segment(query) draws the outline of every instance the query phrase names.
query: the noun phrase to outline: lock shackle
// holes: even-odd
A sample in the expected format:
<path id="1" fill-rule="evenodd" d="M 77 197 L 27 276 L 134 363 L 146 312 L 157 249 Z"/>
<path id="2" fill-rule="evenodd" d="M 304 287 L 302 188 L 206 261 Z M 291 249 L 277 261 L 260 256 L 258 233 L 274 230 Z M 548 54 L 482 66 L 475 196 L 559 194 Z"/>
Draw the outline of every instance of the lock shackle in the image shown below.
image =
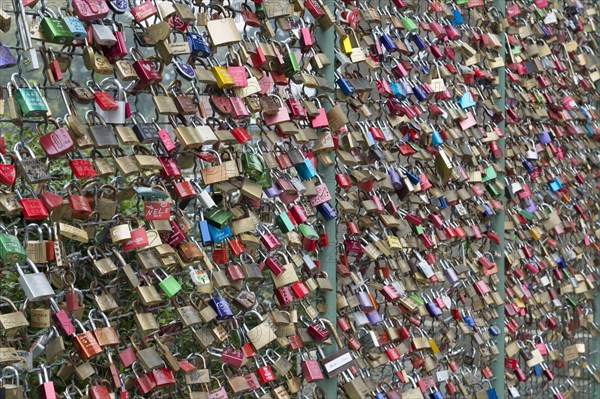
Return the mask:
<path id="1" fill-rule="evenodd" d="M 122 85 L 119 81 L 119 80 L 113 77 L 106 77 L 100 81 L 99 86 L 103 86 L 109 82 L 112 82 L 112 84 L 105 87 L 105 90 L 107 91 L 112 87 L 110 86 L 115 86 L 115 87 L 119 93 L 119 94 L 124 92 L 124 89 Z"/>
<path id="2" fill-rule="evenodd" d="M 23 159 L 21 155 L 24 153 L 28 154 L 30 158 L 35 158 L 35 155 L 32 149 L 23 142 L 20 141 L 15 144 L 13 148 L 13 152 L 19 162 Z"/>
<path id="3" fill-rule="evenodd" d="M 93 120 L 96 119 L 99 121 L 102 126 L 106 126 L 107 125 L 105 120 L 104 117 L 97 112 L 92 110 L 88 110 L 85 115 L 85 119 L 89 127 L 93 125 Z"/>
<path id="4" fill-rule="evenodd" d="M 12 83 L 16 89 L 20 88 L 19 84 L 17 83 L 19 80 L 27 86 L 27 88 L 31 89 L 31 86 L 28 80 L 22 75 L 18 73 L 13 73 L 10 79 L 10 83 Z"/>
<path id="5" fill-rule="evenodd" d="M 24 236 L 24 243 L 23 245 L 26 249 L 29 239 L 30 230 L 32 229 L 36 229 L 38 233 L 39 241 L 43 241 L 43 231 L 40 225 L 34 223 L 30 223 L 25 227 Z"/>

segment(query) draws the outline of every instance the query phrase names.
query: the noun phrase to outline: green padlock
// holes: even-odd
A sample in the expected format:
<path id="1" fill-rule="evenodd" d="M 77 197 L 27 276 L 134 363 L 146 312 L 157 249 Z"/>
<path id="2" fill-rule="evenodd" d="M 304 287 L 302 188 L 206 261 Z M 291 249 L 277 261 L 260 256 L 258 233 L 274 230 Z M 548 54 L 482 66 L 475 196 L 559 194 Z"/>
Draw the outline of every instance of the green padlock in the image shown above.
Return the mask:
<path id="1" fill-rule="evenodd" d="M 313 226 L 302 223 L 298 225 L 298 229 L 300 233 L 301 233 L 303 237 L 313 240 L 315 240 L 319 238 L 318 232 L 314 228 Z"/>
<path id="2" fill-rule="evenodd" d="M 234 217 L 233 213 L 227 210 L 222 209 L 215 207 L 204 212 L 204 216 L 208 223 L 213 226 L 219 229 L 223 229 L 232 221 Z"/>
<path id="3" fill-rule="evenodd" d="M 414 301 L 420 306 L 424 304 L 424 303 L 423 299 L 416 295 L 417 294 L 412 294 L 411 293 L 410 298 Z"/>
<path id="4" fill-rule="evenodd" d="M 259 177 L 256 182 L 259 183 L 263 189 L 268 188 L 272 188 L 273 184 L 272 178 L 269 170 L 265 170 Z"/>
<path id="5" fill-rule="evenodd" d="M 406 17 L 401 18 L 401 20 L 403 26 L 406 30 L 410 32 L 417 29 L 418 28 L 416 23 L 410 18 Z"/>
<path id="6" fill-rule="evenodd" d="M 497 174 L 493 166 L 488 164 L 488 165 L 484 170 L 484 176 L 482 176 L 482 182 L 487 182 L 496 178 L 497 176 Z"/>
<path id="7" fill-rule="evenodd" d="M 258 181 L 265 170 L 264 164 L 260 156 L 251 150 L 242 153 L 241 158 L 242 167 L 247 176 L 256 181 Z"/>
<path id="8" fill-rule="evenodd" d="M 69 44 L 74 40 L 74 36 L 66 23 L 63 19 L 57 17 L 49 8 L 41 7 L 38 12 L 42 18 L 40 25 L 40 29 L 44 35 L 48 42 L 59 44 Z"/>
<path id="9" fill-rule="evenodd" d="M 23 76 L 17 73 L 16 73 L 11 76 L 11 81 L 17 88 L 14 97 L 22 112 L 23 116 L 27 117 L 34 116 L 45 116 L 48 110 L 44 102 L 38 89 L 31 87 L 27 79 Z M 17 82 L 19 80 L 25 83 L 27 87 L 20 87 Z"/>
<path id="10" fill-rule="evenodd" d="M 289 78 L 291 77 L 300 71 L 300 67 L 294 52 L 290 48 L 288 44 L 284 41 L 287 50 L 287 54 L 284 60 L 285 72 L 285 76 Z"/>
<path id="11" fill-rule="evenodd" d="M 5 264 L 9 264 L 24 263 L 27 259 L 27 254 L 20 241 L 16 235 L 12 235 L 5 233 L 0 233 L 0 260 Z M 8 232 L 3 226 L 2 225 L 2 229 Z"/>
<path id="12" fill-rule="evenodd" d="M 281 212 L 281 211 L 277 204 L 276 203 L 275 208 L 278 214 L 275 217 L 275 222 L 281 231 L 281 232 L 285 234 L 291 231 L 295 230 L 295 226 L 292 222 L 287 212 Z"/>
<path id="13" fill-rule="evenodd" d="M 421 235 L 425 233 L 424 229 L 422 225 L 417 225 L 415 228 L 415 232 L 417 235 Z"/>
<path id="14" fill-rule="evenodd" d="M 489 194 L 493 197 L 497 197 L 500 193 L 500 192 L 496 186 L 492 183 L 487 183 L 486 182 L 485 187 Z"/>
<path id="15" fill-rule="evenodd" d="M 154 275 L 159 279 L 159 286 L 169 299 L 170 298 L 177 294 L 182 288 L 180 284 L 172 275 L 168 275 L 163 269 L 157 269 L 165 276 L 162 278 L 158 275 L 156 271 L 153 271 Z"/>
<path id="16" fill-rule="evenodd" d="M 524 209 L 521 209 L 517 211 L 521 216 L 528 220 L 532 220 L 533 218 L 533 214 Z"/>

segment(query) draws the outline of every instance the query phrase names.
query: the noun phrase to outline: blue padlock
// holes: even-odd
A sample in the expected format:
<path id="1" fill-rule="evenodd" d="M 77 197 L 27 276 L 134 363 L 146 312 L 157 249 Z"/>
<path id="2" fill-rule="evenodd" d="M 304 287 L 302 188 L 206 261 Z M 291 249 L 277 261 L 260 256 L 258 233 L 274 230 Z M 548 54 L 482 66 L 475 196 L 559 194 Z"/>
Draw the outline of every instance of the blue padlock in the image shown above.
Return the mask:
<path id="1" fill-rule="evenodd" d="M 453 17 L 451 21 L 452 25 L 456 26 L 462 24 L 464 21 L 461 13 L 459 9 L 455 8 L 452 11 Z"/>
<path id="2" fill-rule="evenodd" d="M 348 96 L 355 92 L 355 89 L 347 79 L 343 77 L 336 74 L 337 80 L 336 78 L 336 83 L 338 87 L 343 93 L 344 95 Z"/>
<path id="3" fill-rule="evenodd" d="M 393 52 L 398 50 L 398 48 L 396 44 L 389 34 L 383 32 L 379 38 L 381 43 L 385 49 L 389 52 Z"/>
<path id="4" fill-rule="evenodd" d="M 405 175 L 413 185 L 420 183 L 420 176 L 417 174 L 409 170 L 405 170 Z"/>
<path id="5" fill-rule="evenodd" d="M 463 316 L 463 321 L 470 327 L 475 327 L 475 323 L 474 319 L 470 314 L 466 313 Z"/>
<path id="6" fill-rule="evenodd" d="M 400 97 L 401 95 L 400 86 L 399 88 L 398 82 L 397 82 L 390 80 L 389 83 L 392 93 L 394 97 Z"/>
<path id="7" fill-rule="evenodd" d="M 432 301 L 429 301 L 425 303 L 426 310 L 427 310 L 430 316 L 434 318 L 439 316 L 442 315 L 442 310 L 438 307 L 436 303 Z"/>
<path id="8" fill-rule="evenodd" d="M 426 43 L 424 41 L 420 36 L 415 33 L 411 33 L 410 36 L 411 39 L 415 44 L 419 51 L 425 50 L 427 47 Z"/>
<path id="9" fill-rule="evenodd" d="M 539 364 L 537 364 L 532 367 L 535 375 L 537 376 L 541 376 L 542 372 L 541 368 Z"/>
<path id="10" fill-rule="evenodd" d="M 439 201 L 438 208 L 441 209 L 446 209 L 448 205 L 447 206 L 447 202 L 444 196 L 438 198 L 438 203 Z"/>
<path id="11" fill-rule="evenodd" d="M 475 106 L 476 104 L 473 97 L 472 93 L 465 87 L 465 93 L 460 97 L 459 102 L 460 105 L 462 109 L 466 109 Z"/>
<path id="12" fill-rule="evenodd" d="M 430 399 L 444 399 L 444 397 L 440 391 L 435 388 L 429 388 L 431 389 L 430 396 L 429 394 Z"/>
<path id="13" fill-rule="evenodd" d="M 209 304 L 217 314 L 217 319 L 223 319 L 233 317 L 233 312 L 230 305 L 226 299 L 222 297 L 215 298 L 211 298 L 208 302 Z"/>
<path id="14" fill-rule="evenodd" d="M 400 100 L 404 100 L 407 98 L 408 94 L 407 89 L 407 85 L 403 82 L 396 82 L 397 96 Z"/>
<path id="15" fill-rule="evenodd" d="M 489 332 L 491 336 L 498 336 L 500 333 L 500 329 L 495 325 L 490 325 L 488 329 L 488 333 Z"/>
<path id="16" fill-rule="evenodd" d="M 59 8 L 59 14 L 62 19 L 65 23 L 72 34 L 75 40 L 82 40 L 86 39 L 88 34 L 82 21 L 78 17 L 71 15 L 63 15 L 64 8 Z M 128 9 L 128 4 L 125 0 L 125 9 Z"/>
<path id="17" fill-rule="evenodd" d="M 173 64 L 175 67 L 177 73 L 185 79 L 189 81 L 193 80 L 195 77 L 195 69 L 190 65 L 184 62 L 177 60 L 173 60 Z"/>
<path id="18" fill-rule="evenodd" d="M 336 208 L 333 208 L 329 202 L 325 202 L 325 203 L 315 206 L 319 212 L 324 218 L 326 221 L 330 221 L 335 219 L 337 217 L 337 213 L 335 209 Z"/>
<path id="19" fill-rule="evenodd" d="M 186 35 L 190 49 L 191 54 L 195 56 L 203 58 L 207 58 L 211 56 L 212 52 L 205 37 L 200 33 L 196 31 L 188 32 L 187 31 Z"/>
<path id="20" fill-rule="evenodd" d="M 229 226 L 225 226 L 223 229 L 219 229 L 216 227 L 212 225 L 207 223 L 208 224 L 208 228 L 213 241 L 215 244 L 225 240 L 233 235 L 232 234 Z"/>
<path id="21" fill-rule="evenodd" d="M 490 381 L 488 380 L 483 380 L 485 381 L 489 384 L 490 388 L 486 390 L 487 397 L 488 395 L 488 399 L 498 399 L 498 398 L 497 394 Z"/>
<path id="22" fill-rule="evenodd" d="M 564 257 L 560 256 L 556 258 L 555 257 L 555 261 L 557 265 L 558 265 L 560 269 L 566 269 L 567 267 L 567 263 Z"/>
<path id="23" fill-rule="evenodd" d="M 203 218 L 203 214 L 204 213 L 200 212 L 200 218 L 201 218 L 198 222 L 198 227 L 202 242 L 203 246 L 210 246 L 213 244 L 213 240 L 212 236 L 210 232 L 210 226 L 207 221 Z"/>
<path id="24" fill-rule="evenodd" d="M 528 160 L 524 158 L 522 158 L 521 161 L 523 166 L 527 172 L 529 174 L 535 173 L 534 172 L 535 170 L 535 166 Z"/>
<path id="25" fill-rule="evenodd" d="M 486 204 L 481 205 L 484 209 L 482 213 L 483 218 L 487 218 L 492 216 L 496 213 Z"/>
<path id="26" fill-rule="evenodd" d="M 374 394 L 374 398 L 377 399 L 387 399 L 387 396 L 382 392 L 377 392 Z"/>
<path id="27" fill-rule="evenodd" d="M 302 162 L 294 166 L 301 180 L 305 181 L 310 179 L 315 176 L 316 176 L 317 173 L 315 168 L 311 160 L 307 158 L 304 158 Z"/>
<path id="28" fill-rule="evenodd" d="M 426 100 L 427 96 L 425 92 L 416 84 L 413 86 L 411 86 L 412 94 L 416 97 L 419 102 Z"/>

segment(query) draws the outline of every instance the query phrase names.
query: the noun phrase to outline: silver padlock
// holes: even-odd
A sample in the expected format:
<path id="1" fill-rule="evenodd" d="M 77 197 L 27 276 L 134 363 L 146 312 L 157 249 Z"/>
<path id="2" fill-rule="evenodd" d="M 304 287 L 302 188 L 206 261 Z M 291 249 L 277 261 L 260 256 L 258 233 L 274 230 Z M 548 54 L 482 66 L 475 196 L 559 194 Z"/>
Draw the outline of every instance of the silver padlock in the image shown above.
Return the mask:
<path id="1" fill-rule="evenodd" d="M 91 25 L 94 42 L 100 45 L 111 47 L 117 43 L 117 39 L 113 33 L 112 28 L 104 24 L 104 22 L 100 20 L 100 24 L 96 23 Z"/>
<path id="2" fill-rule="evenodd" d="M 100 86 L 106 91 L 116 90 L 117 91 L 114 99 L 118 106 L 118 109 L 110 111 L 102 110 L 94 101 L 94 108 L 96 112 L 102 116 L 107 124 L 124 124 L 126 120 L 126 110 L 127 98 L 126 93 L 120 82 L 116 79 L 112 77 L 107 77 L 100 82 Z M 105 84 L 109 84 L 106 87 Z"/>
<path id="3" fill-rule="evenodd" d="M 34 263 L 29 259 L 26 260 L 27 264 L 34 273 L 25 274 L 22 267 L 17 264 L 16 266 L 18 274 L 19 274 L 18 281 L 26 295 L 27 299 L 32 302 L 45 300 L 54 297 L 55 293 L 48 280 L 45 274 L 40 272 L 39 271 Z"/>
<path id="4" fill-rule="evenodd" d="M 197 189 L 199 193 L 198 197 L 197 197 L 201 204 L 204 209 L 209 209 L 215 206 L 216 206 L 216 204 L 207 190 L 202 188 L 196 181 L 192 180 L 191 182 Z"/>

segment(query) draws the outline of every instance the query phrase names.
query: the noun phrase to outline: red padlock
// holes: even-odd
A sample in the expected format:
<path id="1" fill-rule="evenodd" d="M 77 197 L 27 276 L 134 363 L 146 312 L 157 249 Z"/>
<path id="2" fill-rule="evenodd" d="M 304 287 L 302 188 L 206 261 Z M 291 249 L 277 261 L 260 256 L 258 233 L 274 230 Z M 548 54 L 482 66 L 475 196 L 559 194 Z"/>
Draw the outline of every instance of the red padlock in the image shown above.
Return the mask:
<path id="1" fill-rule="evenodd" d="M 64 155 L 72 151 L 74 143 L 67 129 L 61 127 L 55 119 L 51 118 L 47 122 L 43 123 L 47 126 L 47 123 L 51 123 L 57 128 L 52 131 L 43 135 L 41 127 L 42 123 L 38 124 L 36 128 L 38 132 L 41 136 L 39 140 L 41 147 L 51 160 Z"/>
<path id="2" fill-rule="evenodd" d="M 157 387 L 163 387 L 173 385 L 175 384 L 175 378 L 173 372 L 170 368 L 166 367 L 155 369 L 151 371 L 153 377 Z"/>
<path id="3" fill-rule="evenodd" d="M 93 93 L 93 97 L 96 104 L 101 110 L 106 111 L 113 111 L 118 110 L 119 107 L 115 100 L 111 94 L 105 91 L 103 91 L 97 83 L 93 81 L 88 81 L 88 89 Z"/>
<path id="4" fill-rule="evenodd" d="M 156 383 L 151 373 L 143 373 L 142 375 L 138 375 L 135 369 L 135 365 L 132 368 L 135 378 L 135 384 L 138 389 L 142 395 L 146 395 L 150 392 L 156 387 Z M 138 364 L 137 362 L 134 364 Z"/>
<path id="5" fill-rule="evenodd" d="M 93 211 L 86 197 L 82 195 L 80 190 L 72 185 L 67 187 L 68 197 L 67 197 L 69 204 L 71 210 L 74 218 L 79 219 L 86 219 L 90 216 Z M 75 195 L 71 190 L 72 186 L 76 191 Z"/>

